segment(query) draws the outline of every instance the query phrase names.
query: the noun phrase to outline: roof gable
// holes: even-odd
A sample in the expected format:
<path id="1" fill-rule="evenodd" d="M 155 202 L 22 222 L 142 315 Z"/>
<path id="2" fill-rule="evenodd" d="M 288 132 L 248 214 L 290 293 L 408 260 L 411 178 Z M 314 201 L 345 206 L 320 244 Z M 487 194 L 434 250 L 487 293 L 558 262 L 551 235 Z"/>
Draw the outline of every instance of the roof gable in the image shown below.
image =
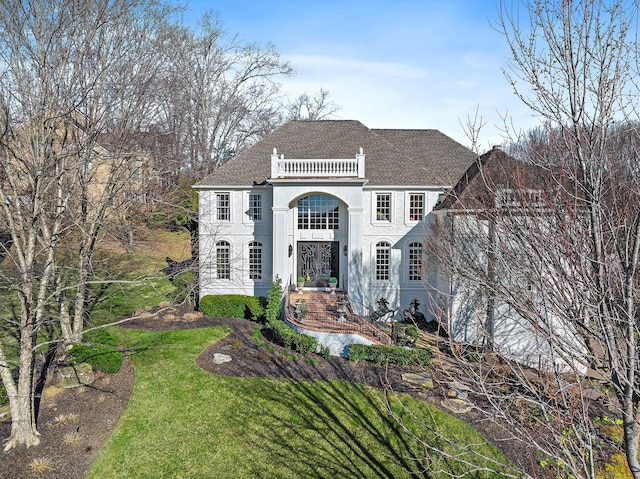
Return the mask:
<path id="1" fill-rule="evenodd" d="M 509 155 L 499 148 L 493 148 L 476 159 L 463 174 L 459 180 L 444 196 L 440 202 L 436 205 L 435 210 L 452 210 L 456 211 L 485 209 L 494 207 L 496 196 L 500 191 L 533 189 L 546 190 L 550 187 L 546 183 L 548 174 L 538 166 L 524 163 Z"/>

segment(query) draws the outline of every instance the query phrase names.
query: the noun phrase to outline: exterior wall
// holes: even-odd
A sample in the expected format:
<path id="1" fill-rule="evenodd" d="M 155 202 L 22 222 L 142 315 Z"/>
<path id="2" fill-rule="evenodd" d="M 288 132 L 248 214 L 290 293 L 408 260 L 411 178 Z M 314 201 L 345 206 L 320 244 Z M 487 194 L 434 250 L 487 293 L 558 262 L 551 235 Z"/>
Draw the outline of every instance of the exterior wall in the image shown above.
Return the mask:
<path id="1" fill-rule="evenodd" d="M 437 189 L 407 189 L 395 187 L 396 188 L 385 188 L 367 189 L 363 191 L 363 204 L 367 205 L 363 212 L 363 267 L 362 271 L 363 297 L 365 307 L 376 309 L 378 299 L 383 296 L 389 303 L 389 308 L 397 311 L 395 319 L 401 319 L 401 310 L 409 307 L 410 302 L 416 297 L 420 303 L 420 310 L 430 320 L 428 301 L 432 295 L 429 290 L 431 282 L 427 276 L 432 272 L 423 255 L 423 280 L 409 280 L 408 249 L 411 243 L 418 242 L 425 246 L 425 239 L 430 233 L 430 213 L 443 190 Z M 390 274 L 390 281 L 376 281 L 376 243 L 384 241 L 391 243 Z M 409 221 L 409 197 L 409 193 L 423 193 L 425 199 L 423 221 Z M 391 194 L 392 215 L 389 221 L 378 221 L 376 214 L 376 197 L 378 193 Z"/>
<path id="2" fill-rule="evenodd" d="M 200 297 L 210 294 L 239 294 L 265 296 L 271 286 L 272 276 L 271 266 L 272 262 L 272 201 L 270 188 L 258 187 L 239 189 L 222 188 L 216 189 L 200 189 L 199 194 L 199 243 L 200 265 Z M 230 245 L 230 279 L 218 279 L 216 272 L 215 244 L 219 241 L 227 241 Z M 262 279 L 249 279 L 249 243 L 259 241 L 262 245 Z M 215 201 L 216 193 L 230 193 L 230 221 L 216 221 Z M 262 221 L 252 221 L 248 215 L 250 193 L 262 194 Z"/>
<path id="3" fill-rule="evenodd" d="M 446 319 L 450 336 L 454 341 L 465 344 L 484 346 L 492 342 L 494 350 L 501 355 L 533 368 L 545 370 L 566 370 L 568 365 L 564 357 L 551 347 L 550 340 L 554 341 L 566 351 L 586 351 L 569 324 L 565 323 L 550 311 L 545 317 L 546 326 L 553 333 L 545 335 L 535 328 L 513 308 L 506 303 L 505 297 L 494 299 L 495 303 L 492 309 L 493 321 L 492 329 L 493 337 L 491 342 L 487 320 L 489 311 L 486 287 L 466 279 L 454 277 L 447 281 L 441 280 L 441 291 L 449 291 L 447 296 L 442 295 L 442 304 L 448 303 Z M 478 221 L 476 217 L 471 215 L 455 215 L 454 220 L 454 232 L 457 228 L 466 232 L 466 247 L 471 249 L 481 268 L 487 268 L 488 256 L 482 246 L 485 243 L 471 244 L 467 238 L 489 234 L 489 227 L 487 221 Z M 503 286 L 510 285 L 509 280 L 510 275 L 503 270 L 496 273 L 502 277 Z M 503 247 L 509 243 L 507 232 L 502 232 L 497 228 Z M 587 371 L 582 365 L 574 364 L 573 367 L 583 372 Z M 544 304 L 537 304 L 534 308 L 545 311 Z M 450 241 L 456 241 L 455 235 Z M 543 324 L 540 329 L 545 330 Z"/>
<path id="4" fill-rule="evenodd" d="M 408 190 L 399 187 L 375 189 L 363 188 L 363 181 L 307 180 L 273 181 L 273 186 L 250 188 L 229 188 L 201 189 L 199 198 L 200 232 L 201 296 L 209 294 L 232 294 L 265 295 L 277 275 L 285 288 L 295 284 L 297 265 L 296 245 L 301 241 L 339 241 L 339 289 L 347 291 L 355 308 L 363 315 L 375 310 L 380 297 L 386 298 L 390 308 L 396 310 L 396 319 L 401 319 L 401 310 L 407 308 L 414 298 L 419 299 L 421 312 L 430 319 L 428 300 L 434 296 L 429 276 L 434 274 L 423 255 L 423 280 L 409 280 L 409 243 L 418 242 L 425 246 L 425 238 L 429 233 L 430 213 L 442 190 L 425 188 Z M 299 198 L 310 194 L 325 194 L 339 199 L 340 230 L 298 230 L 296 204 Z M 230 279 L 218 279 L 215 270 L 215 242 L 229 241 L 232 267 Z M 388 281 L 376 281 L 376 243 L 385 241 L 391 244 Z M 259 241 L 262 245 L 262 280 L 250 280 L 248 273 L 248 246 L 251 241 Z M 376 221 L 376 196 L 378 192 L 390 193 L 392 213 L 390 221 Z M 425 194 L 423 221 L 410 221 L 408 209 L 410 192 Z M 215 198 L 218 192 L 228 192 L 230 196 L 230 221 L 216 221 Z M 250 221 L 248 215 L 248 197 L 250 192 L 262 194 L 263 202 L 262 206 L 263 220 L 259 222 Z"/>

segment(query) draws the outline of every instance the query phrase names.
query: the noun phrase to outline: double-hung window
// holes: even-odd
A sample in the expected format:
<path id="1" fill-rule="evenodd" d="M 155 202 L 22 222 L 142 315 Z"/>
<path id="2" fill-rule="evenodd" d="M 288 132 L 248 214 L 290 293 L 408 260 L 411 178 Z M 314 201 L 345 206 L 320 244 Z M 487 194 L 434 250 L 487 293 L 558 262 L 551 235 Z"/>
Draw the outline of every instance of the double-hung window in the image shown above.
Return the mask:
<path id="1" fill-rule="evenodd" d="M 248 215 L 251 221 L 262 221 L 262 196 L 263 195 L 259 194 L 249 193 Z"/>
<path id="2" fill-rule="evenodd" d="M 262 244 L 259 242 L 251 242 L 249 245 L 249 279 L 262 279 Z"/>
<path id="3" fill-rule="evenodd" d="M 230 221 L 230 194 L 225 192 L 226 193 L 216 193 L 216 221 Z"/>
<path id="4" fill-rule="evenodd" d="M 422 221 L 424 214 L 424 193 L 410 193 L 409 198 L 409 221 Z"/>
<path id="5" fill-rule="evenodd" d="M 409 281 L 418 281 L 422 280 L 423 264 L 423 245 L 418 242 L 413 242 L 408 245 L 408 277 Z"/>
<path id="6" fill-rule="evenodd" d="M 391 222 L 391 193 L 376 193 L 376 212 L 375 216 L 377 221 L 382 222 Z"/>

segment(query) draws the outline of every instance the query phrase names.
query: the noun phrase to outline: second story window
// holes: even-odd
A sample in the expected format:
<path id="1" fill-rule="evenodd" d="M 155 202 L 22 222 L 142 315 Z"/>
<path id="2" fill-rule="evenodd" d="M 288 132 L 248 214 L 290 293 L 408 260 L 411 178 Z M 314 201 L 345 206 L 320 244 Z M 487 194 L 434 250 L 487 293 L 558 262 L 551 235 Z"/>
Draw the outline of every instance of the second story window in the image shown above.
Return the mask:
<path id="1" fill-rule="evenodd" d="M 422 221 L 424 213 L 424 194 L 420 193 L 411 193 L 409 197 L 409 221 Z"/>
<path id="2" fill-rule="evenodd" d="M 377 193 L 376 196 L 376 221 L 384 221 L 391 222 L 391 193 Z"/>
<path id="3" fill-rule="evenodd" d="M 249 199 L 248 212 L 249 218 L 253 221 L 262 221 L 262 194 L 249 194 Z"/>
<path id="4" fill-rule="evenodd" d="M 230 221 L 230 193 L 216 193 L 216 221 Z"/>
<path id="5" fill-rule="evenodd" d="M 298 221 L 298 229 L 333 230 L 339 229 L 339 207 L 338 200 L 332 197 L 324 195 L 312 195 L 301 198 L 297 203 Z"/>

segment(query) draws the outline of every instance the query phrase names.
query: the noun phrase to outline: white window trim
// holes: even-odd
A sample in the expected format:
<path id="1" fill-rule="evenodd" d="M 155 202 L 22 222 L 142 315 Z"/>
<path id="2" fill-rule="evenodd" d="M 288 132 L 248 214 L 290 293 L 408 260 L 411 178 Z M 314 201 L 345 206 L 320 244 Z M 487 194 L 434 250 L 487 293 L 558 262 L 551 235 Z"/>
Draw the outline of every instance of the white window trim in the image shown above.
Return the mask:
<path id="1" fill-rule="evenodd" d="M 250 190 L 244 192 L 243 197 L 243 223 L 251 225 L 256 224 L 261 224 L 265 223 L 265 218 L 266 214 L 265 207 L 265 194 L 261 191 L 254 191 Z M 252 219 L 248 214 L 251 207 L 249 199 L 251 195 L 257 195 L 261 197 L 261 220 L 256 220 Z"/>
<path id="2" fill-rule="evenodd" d="M 372 191 L 371 210 L 371 224 L 378 226 L 387 226 L 393 224 L 394 220 L 394 209 L 395 199 L 393 191 Z M 377 215 L 377 203 L 378 195 L 389 195 L 389 220 L 378 220 Z"/>
<path id="3" fill-rule="evenodd" d="M 232 191 L 214 191 L 212 198 L 212 207 L 211 214 L 213 222 L 222 223 L 231 223 L 233 216 L 233 196 Z M 229 198 L 228 213 L 228 220 L 222 220 L 218 219 L 218 195 L 222 194 L 227 194 Z"/>
<path id="4" fill-rule="evenodd" d="M 410 225 L 415 225 L 425 221 L 427 214 L 427 206 L 429 199 L 427 192 L 423 191 L 406 191 L 405 194 L 404 210 L 404 214 L 405 224 Z M 410 220 L 411 195 L 422 195 L 423 201 L 422 220 Z"/>
<path id="5" fill-rule="evenodd" d="M 380 285 L 388 285 L 393 282 L 394 272 L 393 263 L 394 265 L 393 241 L 387 238 L 379 238 L 371 242 L 371 260 L 372 264 L 371 273 L 371 279 L 373 284 Z M 389 279 L 383 280 L 377 279 L 377 245 L 383 242 L 388 243 L 389 247 L 388 270 Z"/>
<path id="6" fill-rule="evenodd" d="M 265 242 L 261 240 L 253 238 L 245 243 L 244 248 L 245 256 L 246 260 L 244 262 L 246 265 L 246 271 L 243 271 L 243 276 L 246 282 L 250 282 L 259 283 L 266 282 L 265 265 Z M 261 278 L 249 278 L 250 274 L 250 245 L 253 243 L 261 243 Z"/>
<path id="7" fill-rule="evenodd" d="M 405 247 L 406 261 L 404 261 L 403 276 L 404 281 L 403 282 L 409 285 L 420 285 L 424 283 L 426 256 L 425 246 L 424 242 L 417 239 L 413 240 L 408 240 Z M 422 273 L 421 271 L 422 278 L 417 280 L 409 278 L 410 272 L 410 245 L 416 243 L 421 244 L 422 256 Z"/>

